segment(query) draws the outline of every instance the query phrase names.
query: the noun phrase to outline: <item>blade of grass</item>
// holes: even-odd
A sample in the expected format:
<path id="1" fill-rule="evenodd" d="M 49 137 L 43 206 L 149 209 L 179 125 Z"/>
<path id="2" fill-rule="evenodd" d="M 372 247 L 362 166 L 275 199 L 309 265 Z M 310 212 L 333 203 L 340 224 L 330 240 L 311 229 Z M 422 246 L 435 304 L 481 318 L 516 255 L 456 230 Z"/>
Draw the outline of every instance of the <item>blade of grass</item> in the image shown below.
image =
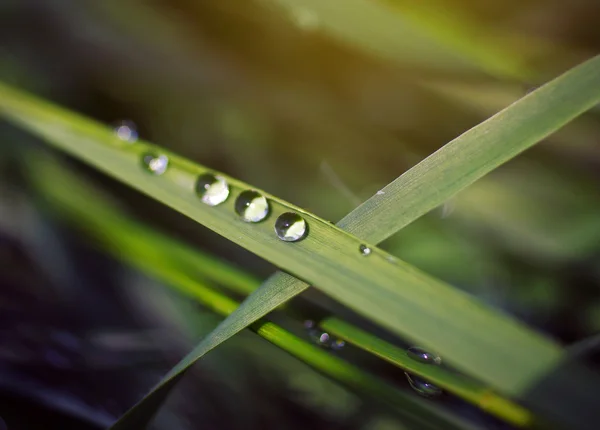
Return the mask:
<path id="1" fill-rule="evenodd" d="M 298 272 L 336 298 L 383 325 L 439 351 L 453 364 L 466 372 L 485 380 L 509 394 L 518 395 L 530 388 L 535 381 L 556 364 L 561 357 L 561 352 L 556 346 L 500 315 L 492 313 L 469 298 L 423 275 L 397 260 L 389 265 L 388 257 L 377 249 L 369 258 L 370 277 L 360 279 L 353 275 L 345 277 L 331 271 L 331 257 L 322 277 L 310 270 L 319 268 L 319 258 L 302 261 L 315 266 L 308 268 L 303 263 Z M 444 201 L 454 193 L 537 141 L 598 101 L 600 76 L 597 58 L 576 68 L 525 98 L 452 142 L 384 189 L 384 195 L 375 196 L 339 224 L 360 232 L 378 241 Z M 88 122 L 54 108 L 32 101 L 5 88 L 2 103 L 6 114 L 83 159 L 148 192 L 149 187 L 131 170 L 124 173 L 127 163 L 114 167 L 114 157 L 124 151 L 109 151 L 112 166 L 96 159 L 99 148 L 90 138 L 107 137 Z M 158 387 L 171 385 L 166 382 L 182 372 L 200 356 L 306 287 L 292 278 L 277 274 L 283 282 L 274 288 L 261 288 L 239 307 L 241 317 L 229 318 L 210 336 L 168 374 Z M 172 194 L 181 191 L 161 181 L 162 186 L 152 190 L 160 200 L 173 202 Z M 152 411 L 137 406 L 118 424 L 125 427 L 128 419 L 140 418 Z M 83 126 L 84 135 L 72 135 L 73 123 Z M 392 277 L 384 279 L 389 267 L 402 268 Z M 179 200 L 181 212 L 191 215 L 189 206 Z M 283 266 L 299 267 L 289 258 Z M 317 226 L 321 227 L 318 219 L 304 213 Z M 145 399 L 153 403 L 152 397 L 164 394 L 154 392 Z M 349 252 L 344 255 L 348 264 L 354 255 Z M 249 242 L 240 237 L 238 243 L 248 246 Z M 405 209 L 396 217 L 398 207 Z M 389 286 L 400 282 L 395 290 Z M 325 236 L 326 228 L 318 232 Z M 285 260 L 278 255 L 273 260 Z M 186 165 L 180 158 L 177 164 Z M 57 129 L 56 122 L 63 126 Z"/>
<path id="2" fill-rule="evenodd" d="M 29 177 L 43 199 L 49 203 L 53 209 L 94 236 L 107 251 L 127 264 L 160 281 L 202 304 L 206 308 L 222 316 L 228 316 L 239 306 L 238 302 L 217 291 L 197 276 L 191 265 L 182 270 L 178 258 L 171 258 L 185 252 L 208 272 L 204 273 L 209 279 L 214 273 L 223 283 L 234 279 L 236 291 L 241 280 L 253 279 L 250 275 L 234 269 L 234 277 L 225 277 L 207 266 L 216 263 L 225 268 L 226 264 L 209 256 L 205 256 L 161 235 L 134 221 L 124 217 L 107 203 L 102 195 L 66 170 L 58 167 L 51 157 L 41 157 L 31 154 L 28 158 Z M 460 429 L 471 428 L 469 424 L 429 402 L 424 401 L 413 394 L 396 388 L 376 377 L 295 335 L 274 323 L 261 319 L 249 327 L 256 334 L 321 372 L 359 393 L 365 394 L 393 408 L 403 419 L 419 428 L 442 429 Z M 253 282 L 246 289 L 252 288 Z"/>
<path id="3" fill-rule="evenodd" d="M 430 210 L 442 204 L 453 195 L 493 169 L 544 138 L 600 101 L 600 57 L 595 57 L 540 88 L 454 140 L 394 181 L 339 222 L 339 226 L 361 237 L 380 242 Z M 271 277 L 228 318 L 224 321 L 189 354 L 163 381 L 182 371 L 215 347 L 273 309 L 306 289 L 308 285 L 280 271 Z M 538 364 L 537 373 L 519 372 L 521 362 L 513 366 L 515 371 L 502 380 L 488 374 L 473 371 L 465 364 L 473 361 L 468 359 L 453 362 L 457 367 L 489 383 L 507 394 L 527 398 L 529 389 L 535 392 L 536 378 L 551 371 L 553 365 Z M 555 399 L 534 399 L 533 403 L 546 413 L 558 413 L 563 421 L 576 421 L 580 425 L 590 421 L 587 417 L 594 414 L 594 407 L 589 405 L 589 398 L 573 380 L 566 379 L 558 382 L 553 392 L 562 393 L 576 392 L 583 403 L 587 401 L 586 414 L 574 414 L 570 412 L 573 406 L 562 402 L 562 412 L 553 405 Z M 131 418 L 147 422 L 153 412 L 144 406 L 144 399 L 119 420 L 114 429 L 125 428 Z M 473 351 L 475 355 L 485 353 L 485 348 L 472 345 L 466 351 Z M 345 291 L 340 291 L 334 296 L 341 301 L 349 305 Z M 368 301 L 371 294 L 369 290 L 360 300 Z M 489 338 L 497 331 L 482 330 Z M 436 344 L 429 345 L 446 356 Z M 461 318 L 462 311 L 457 311 L 455 318 Z M 160 390 L 161 383 L 155 388 Z"/>
<path id="4" fill-rule="evenodd" d="M 195 178 L 208 170 L 142 141 L 132 144 L 118 140 L 111 131 L 89 120 L 7 87 L 0 87 L 0 108 L 6 117 L 40 135 L 52 144 L 170 206 L 266 259 L 312 282 L 337 299 L 393 331 L 440 352 L 450 362 L 462 370 L 495 386 L 509 394 L 517 394 L 554 365 L 560 357 L 560 349 L 553 343 L 503 315 L 486 308 L 470 297 L 438 281 L 371 245 L 368 259 L 358 251 L 363 242 L 313 215 L 265 193 L 270 202 L 273 218 L 287 211 L 300 212 L 308 222 L 310 233 L 301 243 L 285 243 L 274 236 L 271 222 L 252 224 L 241 221 L 234 211 L 233 202 L 239 192 L 252 187 L 224 175 L 231 185 L 233 195 L 222 205 L 212 207 L 202 204 L 193 191 Z M 377 219 L 375 232 L 372 223 L 364 222 L 354 227 L 355 216 L 347 217 L 339 223 L 342 227 L 372 235 L 377 241 L 395 231 L 399 220 L 408 220 L 428 205 L 437 206 L 436 199 L 447 190 L 455 191 L 493 167 L 498 155 L 506 158 L 506 152 L 494 147 L 495 139 L 489 139 L 486 145 L 479 126 L 470 132 L 480 138 L 469 161 L 486 163 L 466 173 L 461 165 L 467 154 L 457 154 L 458 148 L 470 149 L 460 137 L 401 177 L 420 178 L 400 186 L 397 180 L 383 189 L 386 194 L 369 199 L 354 212 L 365 219 Z M 276 274 L 284 283 L 258 290 L 237 310 L 244 318 L 225 320 L 235 322 L 234 330 L 217 331 L 206 340 L 219 343 L 287 300 L 294 288 L 304 289 L 304 285 L 288 274 Z M 152 175 L 142 169 L 140 159 L 148 152 L 168 155 L 170 168 L 161 176 Z M 198 355 L 192 351 L 166 378 L 184 371 Z M 438 184 L 443 176 L 445 184 L 428 189 L 427 182 Z M 507 142 L 520 148 L 514 137 Z M 484 154 L 478 146 L 490 147 Z M 505 344 L 513 344 L 516 348 L 506 349 Z M 436 169 L 429 169 L 428 164 L 437 164 Z M 416 187 L 421 194 L 412 195 Z M 403 199 L 408 191 L 411 199 Z M 580 73 L 584 77 L 589 78 L 589 73 Z"/>
<path id="5" fill-rule="evenodd" d="M 64 168 L 60 168 L 50 157 L 44 161 L 33 155 L 28 156 L 29 177 L 33 179 L 35 187 L 46 200 L 50 201 L 53 209 L 74 223 L 80 224 L 104 245 L 106 249 L 119 258 L 199 301 L 212 310 L 222 315 L 230 315 L 238 304 L 198 282 L 198 273 L 212 282 L 217 282 L 234 291 L 248 294 L 260 284 L 257 279 L 214 258 L 189 248 L 123 216 L 116 208 L 112 208 L 103 195 Z M 320 324 L 322 329 L 378 356 L 405 370 L 422 377 L 512 424 L 521 427 L 528 427 L 534 419 L 529 412 L 520 406 L 500 396 L 476 381 L 441 368 L 422 364 L 408 358 L 405 351 L 334 317 L 329 317 Z M 182 267 L 182 258 L 191 264 Z"/>

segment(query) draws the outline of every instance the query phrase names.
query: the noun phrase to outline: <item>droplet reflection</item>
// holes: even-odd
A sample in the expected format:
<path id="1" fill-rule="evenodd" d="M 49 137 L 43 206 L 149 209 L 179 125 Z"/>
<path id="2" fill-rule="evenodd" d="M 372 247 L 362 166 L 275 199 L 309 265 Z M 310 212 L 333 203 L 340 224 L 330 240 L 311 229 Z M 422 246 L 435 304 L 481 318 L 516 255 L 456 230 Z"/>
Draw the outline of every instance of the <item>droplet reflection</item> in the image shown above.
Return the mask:
<path id="1" fill-rule="evenodd" d="M 224 178 L 208 173 L 199 176 L 196 182 L 196 193 L 201 198 L 202 202 L 210 206 L 215 206 L 224 202 L 228 197 L 230 192 L 228 184 Z"/>
<path id="2" fill-rule="evenodd" d="M 259 222 L 265 219 L 269 213 L 269 204 L 266 198 L 261 194 L 252 190 L 248 190 L 241 193 L 236 200 L 235 205 L 235 210 L 245 222 Z"/>
<path id="3" fill-rule="evenodd" d="M 293 212 L 288 212 L 279 216 L 275 223 L 275 231 L 280 240 L 290 242 L 294 242 L 303 239 L 307 233 L 308 228 L 305 220 L 299 215 Z"/>
<path id="4" fill-rule="evenodd" d="M 145 168 L 150 172 L 156 175 L 162 175 L 167 169 L 169 161 L 167 155 L 158 155 L 151 153 L 147 153 L 142 156 L 142 162 Z"/>

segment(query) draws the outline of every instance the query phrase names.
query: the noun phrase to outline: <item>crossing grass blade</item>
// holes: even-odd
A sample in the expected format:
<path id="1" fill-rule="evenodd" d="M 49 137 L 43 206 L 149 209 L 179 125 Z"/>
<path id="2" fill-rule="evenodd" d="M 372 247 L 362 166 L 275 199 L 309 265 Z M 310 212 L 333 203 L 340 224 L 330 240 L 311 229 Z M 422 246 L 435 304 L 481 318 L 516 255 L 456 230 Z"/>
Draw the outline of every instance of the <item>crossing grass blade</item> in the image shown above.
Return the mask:
<path id="1" fill-rule="evenodd" d="M 360 241 L 354 236 L 344 234 L 318 218 L 271 196 L 275 216 L 285 210 L 294 210 L 304 214 L 311 226 L 311 234 L 304 242 L 285 247 L 262 227 L 234 223 L 229 205 L 206 209 L 189 198 L 194 176 L 206 170 L 169 153 L 175 168 L 162 177 L 145 177 L 134 165 L 139 162 L 140 149 L 158 151 L 156 147 L 140 143 L 131 151 L 117 145 L 109 132 L 90 121 L 3 86 L 0 90 L 0 108 L 5 116 L 35 132 L 60 148 L 173 207 L 265 258 L 317 285 L 325 292 L 392 331 L 440 352 L 452 365 L 512 396 L 522 395 L 562 360 L 562 351 L 558 346 L 510 319 L 481 305 L 474 300 L 375 248 L 367 259 L 357 252 Z M 594 58 L 539 89 L 453 141 L 390 184 L 337 224 L 369 242 L 379 242 L 438 205 L 483 175 L 540 140 L 600 100 L 600 58 Z M 306 288 L 305 284 L 286 274 L 278 273 L 254 293 L 228 318 L 170 372 L 156 388 L 121 419 L 113 428 L 140 428 L 146 425 L 160 401 L 187 368 L 208 351 Z M 232 186 L 238 190 L 247 186 L 231 179 Z"/>
<path id="2" fill-rule="evenodd" d="M 28 158 L 29 175 L 36 189 L 45 200 L 51 202 L 51 209 L 93 236 L 107 250 L 118 258 L 198 301 L 216 313 L 226 316 L 232 313 L 239 304 L 210 287 L 209 283 L 217 283 L 237 293 L 248 294 L 260 285 L 260 280 L 217 259 L 186 246 L 126 217 L 95 189 L 50 157 L 41 157 L 30 154 Z M 329 317 L 320 323 L 321 329 L 433 383 L 515 426 L 528 428 L 533 422 L 533 417 L 526 409 L 502 397 L 475 380 L 439 367 L 419 363 L 409 358 L 404 350 L 394 346 L 335 317 Z M 291 336 L 296 348 L 291 349 L 286 342 L 287 336 L 277 336 L 277 345 L 325 373 L 347 384 L 347 380 L 340 377 L 339 370 L 328 370 L 340 365 L 340 359 L 327 358 L 328 354 L 315 347 L 302 347 L 303 343 Z M 364 381 L 369 387 L 381 384 L 362 372 L 355 368 L 353 372 L 342 372 L 341 376 L 353 374 L 362 375 L 352 379 Z M 378 390 L 365 390 L 365 392 L 389 403 L 391 391 L 388 387 Z M 272 324 L 265 325 L 259 322 L 259 326 L 264 330 L 254 330 L 259 335 L 284 330 Z M 404 396 L 397 393 L 392 399 L 392 404 L 404 401 Z M 319 350 L 320 359 L 312 354 Z M 352 385 L 357 390 L 365 387 Z"/>
<path id="3" fill-rule="evenodd" d="M 568 122 L 600 101 L 600 57 L 595 57 L 533 92 L 454 140 L 394 181 L 340 221 L 337 225 L 365 239 L 380 242 L 443 202 L 479 178 L 554 132 Z M 151 397 L 170 377 L 183 371 L 205 354 L 259 318 L 306 289 L 309 285 L 285 273 L 279 272 L 271 277 L 232 314 L 227 318 L 188 355 L 146 398 Z M 487 345 L 476 345 L 470 341 L 463 351 L 470 355 L 454 361 L 458 349 L 442 351 L 439 344 L 420 338 L 421 344 L 428 345 L 440 352 L 459 368 L 509 395 L 522 398 L 540 375 L 550 372 L 563 353 L 552 345 L 551 355 L 557 358 L 554 364 L 537 362 L 533 374 L 518 362 L 501 377 L 496 371 L 495 365 L 485 361 L 489 350 Z M 144 398 L 116 423 L 113 429 L 125 429 L 129 425 L 145 426 L 154 412 L 144 406 Z M 352 301 L 362 310 L 374 293 L 368 287 L 364 295 L 353 300 L 341 285 L 336 293 L 319 286 L 339 300 L 351 306 Z M 448 324 L 464 317 L 463 309 L 449 311 L 451 301 L 440 305 L 439 312 L 447 310 Z M 514 343 L 502 341 L 495 346 L 500 349 L 518 349 Z M 497 332 L 478 327 L 477 331 L 490 340 Z M 488 368 L 483 372 L 472 366 L 477 359 L 484 359 L 478 363 Z M 537 405 L 547 413 L 552 410 L 552 404 Z M 574 417 L 568 410 L 560 415 L 567 421 Z M 529 351 L 534 357 L 543 358 L 548 356 Z M 578 390 L 575 381 L 568 389 Z M 418 319 L 409 321 L 420 325 L 423 320 Z M 558 388 L 566 394 L 568 390 L 565 386 Z"/>
<path id="4" fill-rule="evenodd" d="M 216 281 L 237 292 L 251 291 L 260 282 L 240 270 L 231 269 L 225 262 L 193 250 L 125 216 L 100 193 L 50 157 L 41 157 L 35 154 L 28 154 L 28 176 L 35 189 L 52 211 L 92 236 L 108 252 L 125 263 L 187 296 L 219 315 L 228 316 L 239 306 L 238 302 L 218 291 L 210 284 Z M 359 394 L 371 397 L 395 410 L 404 423 L 422 429 L 471 429 L 471 425 L 433 403 L 421 399 L 413 393 L 397 388 L 332 354 L 297 336 L 274 323 L 262 319 L 248 327 L 259 336 Z M 511 418 L 517 405 L 509 405 L 503 412 Z M 519 426 L 528 422 L 518 421 Z"/>

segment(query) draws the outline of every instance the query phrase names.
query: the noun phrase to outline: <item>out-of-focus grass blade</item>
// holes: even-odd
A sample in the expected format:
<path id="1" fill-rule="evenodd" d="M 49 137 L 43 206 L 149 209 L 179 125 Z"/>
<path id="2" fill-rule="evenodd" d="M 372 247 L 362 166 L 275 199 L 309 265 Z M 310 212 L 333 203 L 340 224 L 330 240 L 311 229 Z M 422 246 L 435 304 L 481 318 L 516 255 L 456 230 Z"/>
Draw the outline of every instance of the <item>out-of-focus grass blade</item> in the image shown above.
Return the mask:
<path id="1" fill-rule="evenodd" d="M 52 208 L 68 220 L 79 225 L 95 237 L 112 254 L 200 302 L 215 312 L 226 316 L 233 312 L 239 304 L 204 285 L 200 278 L 216 282 L 233 291 L 249 294 L 261 283 L 252 276 L 213 257 L 202 253 L 160 234 L 137 222 L 128 219 L 109 203 L 105 196 L 49 157 L 43 158 L 31 153 L 28 157 L 29 176 L 42 196 L 51 203 Z M 510 423 L 520 427 L 526 427 L 532 423 L 533 418 L 529 412 L 520 406 L 498 395 L 481 384 L 467 377 L 449 372 L 442 368 L 419 363 L 407 356 L 405 351 L 334 317 L 321 321 L 320 328 L 380 357 L 416 375 L 424 378 Z M 279 344 L 282 348 L 300 358 L 314 352 L 315 348 L 290 350 L 287 346 Z M 315 365 L 315 357 L 309 356 L 307 362 L 333 376 L 337 375 L 339 371 L 329 372 Z M 388 395 L 388 389 L 376 393 Z M 370 379 L 365 375 L 361 379 Z M 257 331 L 260 336 L 264 332 Z"/>
<path id="2" fill-rule="evenodd" d="M 337 39 L 363 50 L 403 64 L 415 64 L 446 71 L 482 70 L 497 76 L 526 79 L 533 74 L 526 64 L 525 57 L 515 46 L 505 43 L 507 37 L 493 36 L 489 29 L 477 28 L 472 20 L 457 16 L 456 12 L 422 2 L 413 2 L 409 4 L 395 0 L 271 0 L 276 4 L 284 8 L 301 27 L 322 29 Z"/>
<path id="3" fill-rule="evenodd" d="M 600 57 L 595 57 L 540 88 L 454 140 L 394 181 L 339 222 L 339 226 L 361 237 L 380 242 L 417 218 L 443 203 L 453 195 L 493 169 L 544 138 L 600 101 Z M 509 363 L 503 359 L 491 365 L 489 345 L 477 345 L 470 339 L 446 349 L 441 343 L 429 342 L 423 337 L 421 343 L 436 349 L 458 368 L 489 383 L 505 393 L 518 397 L 526 393 L 544 373 L 550 372 L 556 362 L 545 365 L 540 361 L 549 355 L 536 353 L 528 358 L 541 359 L 528 370 L 524 365 L 525 361 Z M 190 353 L 163 381 L 167 381 L 215 347 L 273 309 L 306 289 L 308 285 L 287 274 L 279 272 L 270 278 Z M 464 308 L 453 308 L 450 301 L 443 301 L 427 314 L 437 314 L 434 319 L 423 322 L 443 336 L 457 331 L 454 325 L 460 321 L 492 342 L 500 339 L 496 337 L 503 329 L 481 327 L 479 321 L 465 319 Z M 366 285 L 363 295 L 355 296 L 342 284 L 335 290 L 321 288 L 341 301 L 355 308 L 364 310 L 369 304 L 373 304 L 374 292 Z M 114 429 L 126 429 L 129 424 L 145 425 L 153 412 L 142 400 L 115 425 Z M 515 351 L 521 348 L 502 339 L 497 345 L 498 349 Z M 564 396 L 571 390 L 580 391 L 576 382 L 562 381 Z M 537 406 L 545 411 L 557 413 L 558 409 L 541 401 Z M 559 412 L 563 420 L 574 418 L 568 411 Z M 439 295 L 425 298 L 430 307 Z M 560 357 L 561 352 L 553 347 L 552 356 Z M 374 315 L 373 319 L 389 327 L 387 323 Z M 444 315 L 445 323 L 438 322 L 438 315 Z M 413 292 L 423 298 L 424 289 Z M 417 321 L 410 318 L 404 322 L 411 325 Z M 157 391 L 153 391 L 145 399 L 151 398 Z M 497 373 L 504 366 L 507 372 Z M 375 312 L 382 311 L 373 306 Z M 160 383 L 155 390 L 162 389 Z M 594 413 L 588 408 L 587 413 Z"/>

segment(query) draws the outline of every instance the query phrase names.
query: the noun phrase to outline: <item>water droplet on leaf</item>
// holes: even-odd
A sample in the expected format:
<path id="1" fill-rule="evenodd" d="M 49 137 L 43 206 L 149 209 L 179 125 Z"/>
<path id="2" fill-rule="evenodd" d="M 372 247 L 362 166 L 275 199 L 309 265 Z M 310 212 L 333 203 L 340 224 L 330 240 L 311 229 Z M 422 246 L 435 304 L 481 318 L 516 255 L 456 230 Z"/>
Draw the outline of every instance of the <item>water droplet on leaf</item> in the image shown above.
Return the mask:
<path id="1" fill-rule="evenodd" d="M 283 241 L 292 242 L 298 241 L 305 237 L 307 230 L 307 225 L 305 220 L 297 213 L 289 212 L 283 214 L 278 217 L 275 223 L 275 231 L 278 237 Z"/>
<path id="2" fill-rule="evenodd" d="M 167 156 L 163 155 L 157 155 L 152 153 L 148 153 L 143 155 L 142 162 L 145 168 L 150 172 L 156 175 L 162 175 L 167 169 L 169 161 Z"/>
<path id="3" fill-rule="evenodd" d="M 136 125 L 132 121 L 124 120 L 126 121 L 121 121 L 115 125 L 114 130 L 115 135 L 121 140 L 132 143 L 138 140 L 138 134 Z"/>
<path id="4" fill-rule="evenodd" d="M 376 195 L 383 195 L 386 193 L 382 190 L 378 190 L 380 191 L 377 191 Z"/>
<path id="5" fill-rule="evenodd" d="M 241 193 L 236 200 L 235 205 L 235 210 L 245 222 L 259 222 L 265 219 L 268 215 L 270 210 L 268 200 L 261 194 L 252 190 L 248 190 Z"/>
<path id="6" fill-rule="evenodd" d="M 405 372 L 405 374 L 410 385 L 417 393 L 424 397 L 433 398 L 431 397 L 436 397 L 442 394 L 442 390 L 438 387 L 420 378 Z"/>
<path id="7" fill-rule="evenodd" d="M 359 247 L 359 250 L 362 255 L 366 256 L 371 254 L 372 250 L 368 247 L 366 245 L 362 245 L 362 243 Z"/>
<path id="8" fill-rule="evenodd" d="M 224 202 L 228 197 L 230 192 L 228 184 L 224 178 L 208 173 L 206 173 L 199 176 L 196 182 L 196 193 L 201 198 L 202 202 L 210 206 L 215 206 Z"/>
<path id="9" fill-rule="evenodd" d="M 437 354 L 428 352 L 422 348 L 414 346 L 407 349 L 407 356 L 415 360 L 423 363 L 430 364 L 440 365 L 442 361 L 441 357 Z"/>
<path id="10" fill-rule="evenodd" d="M 317 344 L 317 345 L 325 348 L 329 348 L 331 344 L 331 339 L 329 334 L 320 330 L 316 329 L 310 329 L 309 331 L 308 329 L 308 334 L 311 340 Z"/>

